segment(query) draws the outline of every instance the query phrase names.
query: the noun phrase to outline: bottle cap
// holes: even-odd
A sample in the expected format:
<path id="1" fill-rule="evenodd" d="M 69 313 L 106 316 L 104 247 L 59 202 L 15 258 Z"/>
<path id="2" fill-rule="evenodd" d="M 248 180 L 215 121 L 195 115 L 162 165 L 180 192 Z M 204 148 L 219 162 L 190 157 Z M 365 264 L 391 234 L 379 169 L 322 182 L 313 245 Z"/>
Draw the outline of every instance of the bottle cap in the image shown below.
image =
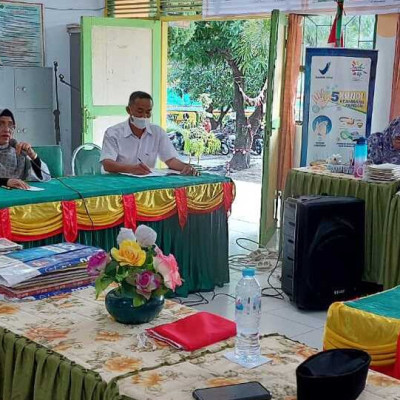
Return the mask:
<path id="1" fill-rule="evenodd" d="M 253 267 L 249 268 L 246 268 L 242 270 L 242 276 L 245 277 L 254 277 L 255 275 L 255 268 Z"/>
<path id="2" fill-rule="evenodd" d="M 356 142 L 358 144 L 362 144 L 360 145 L 366 144 L 367 140 L 365 137 L 359 137 Z"/>

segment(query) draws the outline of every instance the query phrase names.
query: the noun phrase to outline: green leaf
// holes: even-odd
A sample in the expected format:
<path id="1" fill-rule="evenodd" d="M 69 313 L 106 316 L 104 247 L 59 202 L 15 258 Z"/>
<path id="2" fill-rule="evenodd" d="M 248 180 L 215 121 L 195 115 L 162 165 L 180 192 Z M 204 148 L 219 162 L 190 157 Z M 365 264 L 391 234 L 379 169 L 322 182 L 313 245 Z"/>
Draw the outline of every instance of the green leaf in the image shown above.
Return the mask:
<path id="1" fill-rule="evenodd" d="M 153 296 L 163 296 L 170 291 L 170 289 L 163 287 L 161 287 L 159 288 L 153 292 Z"/>
<path id="2" fill-rule="evenodd" d="M 136 290 L 134 286 L 125 281 L 124 280 L 121 284 L 121 293 L 125 296 L 130 297 L 134 297 L 136 294 Z"/>
<path id="3" fill-rule="evenodd" d="M 131 271 L 132 267 L 120 266 L 115 276 L 115 280 L 118 282 L 122 282 L 130 273 L 130 269 Z"/>
<path id="4" fill-rule="evenodd" d="M 146 252 L 146 259 L 144 265 L 146 265 L 151 266 L 153 263 L 153 255 L 151 250 Z"/>
<path id="5" fill-rule="evenodd" d="M 114 260 L 112 260 L 106 267 L 104 272 L 105 272 L 106 275 L 111 277 L 115 277 L 117 272 L 118 266 L 118 262 Z"/>
<path id="6" fill-rule="evenodd" d="M 95 282 L 95 286 L 96 298 L 97 300 L 98 297 L 110 284 L 114 282 L 114 280 L 113 278 L 103 274 L 103 275 L 97 278 Z"/>
<path id="7" fill-rule="evenodd" d="M 142 296 L 136 293 L 136 294 L 133 298 L 133 306 L 135 307 L 139 307 L 146 303 L 146 299 Z"/>

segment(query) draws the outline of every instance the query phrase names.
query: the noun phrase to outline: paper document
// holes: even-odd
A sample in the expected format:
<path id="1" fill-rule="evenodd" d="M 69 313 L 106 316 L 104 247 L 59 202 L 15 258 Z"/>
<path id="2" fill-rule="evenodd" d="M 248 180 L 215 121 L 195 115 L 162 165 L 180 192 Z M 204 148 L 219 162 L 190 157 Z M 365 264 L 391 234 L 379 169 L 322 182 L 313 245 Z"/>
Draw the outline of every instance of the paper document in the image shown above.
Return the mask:
<path id="1" fill-rule="evenodd" d="M 158 177 L 172 175 L 180 175 L 180 172 L 175 170 L 169 169 L 151 169 L 151 173 L 150 173 L 146 175 L 140 175 L 128 173 L 121 173 L 121 174 L 129 176 L 141 178 L 152 177 Z"/>
<path id="2" fill-rule="evenodd" d="M 23 190 L 32 191 L 43 191 L 44 189 L 45 188 L 41 188 L 33 186 L 29 186 L 27 189 L 23 189 Z"/>

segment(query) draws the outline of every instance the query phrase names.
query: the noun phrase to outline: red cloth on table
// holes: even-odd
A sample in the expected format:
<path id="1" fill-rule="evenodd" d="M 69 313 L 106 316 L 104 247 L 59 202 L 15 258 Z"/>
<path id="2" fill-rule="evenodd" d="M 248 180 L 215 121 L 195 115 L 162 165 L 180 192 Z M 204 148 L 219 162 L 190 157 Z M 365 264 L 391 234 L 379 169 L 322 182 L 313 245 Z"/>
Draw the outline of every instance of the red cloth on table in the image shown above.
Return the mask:
<path id="1" fill-rule="evenodd" d="M 146 330 L 147 334 L 152 337 L 165 342 L 177 348 L 189 351 L 193 351 L 229 338 L 236 335 L 236 324 L 230 320 L 214 314 L 206 312 L 200 312 L 171 323 L 165 324 L 152 328 Z"/>

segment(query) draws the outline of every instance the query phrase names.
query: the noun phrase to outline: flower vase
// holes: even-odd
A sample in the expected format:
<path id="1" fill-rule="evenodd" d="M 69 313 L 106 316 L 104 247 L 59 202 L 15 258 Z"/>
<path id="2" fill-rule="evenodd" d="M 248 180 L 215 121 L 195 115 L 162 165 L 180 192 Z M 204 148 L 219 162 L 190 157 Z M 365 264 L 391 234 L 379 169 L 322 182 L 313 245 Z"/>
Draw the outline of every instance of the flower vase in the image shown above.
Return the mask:
<path id="1" fill-rule="evenodd" d="M 114 289 L 107 293 L 105 300 L 105 306 L 110 315 L 118 322 L 125 324 L 137 324 L 148 323 L 158 316 L 164 305 L 164 296 L 154 297 L 150 298 L 146 303 L 138 307 L 133 307 L 133 298 L 128 296 L 122 295 L 118 289 Z"/>

